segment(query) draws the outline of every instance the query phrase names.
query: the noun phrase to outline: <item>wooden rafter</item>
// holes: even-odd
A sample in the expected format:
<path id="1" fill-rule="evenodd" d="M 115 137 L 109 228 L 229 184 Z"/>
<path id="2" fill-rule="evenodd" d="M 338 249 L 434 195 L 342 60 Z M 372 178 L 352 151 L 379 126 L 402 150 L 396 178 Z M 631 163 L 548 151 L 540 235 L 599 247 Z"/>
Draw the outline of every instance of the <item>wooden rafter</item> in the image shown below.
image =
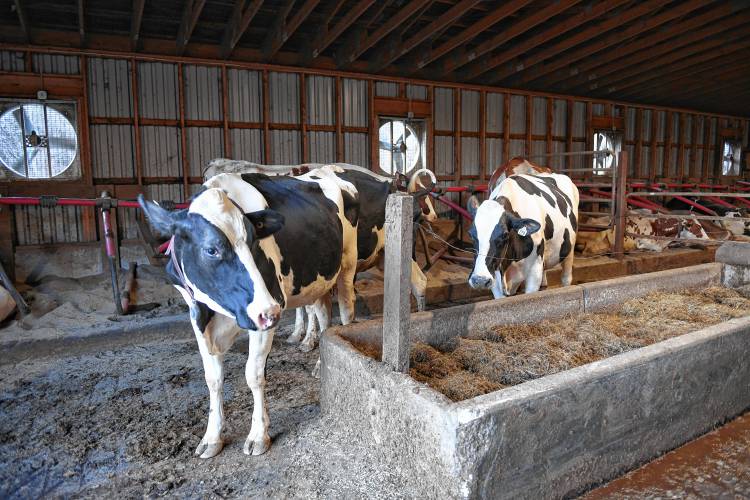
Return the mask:
<path id="1" fill-rule="evenodd" d="M 545 79 L 546 85 L 553 85 L 559 82 L 560 89 L 574 89 L 635 64 L 639 64 L 647 58 L 654 57 L 704 39 L 737 26 L 736 22 L 747 22 L 743 16 L 734 16 L 719 23 L 713 22 L 729 14 L 734 10 L 731 3 L 725 3 L 701 15 L 673 25 L 659 32 L 633 40 L 625 41 L 614 50 L 606 53 L 599 53 L 575 65 L 569 72 L 563 71 L 548 75 Z M 706 26 L 701 29 L 696 29 L 702 26 Z M 634 54 L 629 58 L 625 57 Z"/>
<path id="2" fill-rule="evenodd" d="M 24 38 L 27 43 L 31 43 L 31 36 L 30 27 L 27 14 L 26 13 L 25 8 L 22 4 L 22 0 L 14 0 L 14 4 L 17 15 L 20 23 Z"/>
<path id="3" fill-rule="evenodd" d="M 177 55 L 182 55 L 184 52 L 191 37 L 206 2 L 206 0 L 186 0 L 177 37 Z"/>
<path id="4" fill-rule="evenodd" d="M 354 43 L 349 46 L 342 47 L 336 57 L 338 67 L 347 65 L 355 61 L 365 52 L 383 39 L 421 9 L 424 5 L 433 0 L 411 0 L 395 15 L 391 17 L 373 32 L 367 36 L 362 40 L 357 40 L 358 43 Z"/>
<path id="5" fill-rule="evenodd" d="M 265 58 L 271 59 L 307 18 L 318 4 L 321 0 L 306 0 L 302 6 L 298 9 L 290 19 L 286 22 L 286 16 L 279 16 L 280 23 L 269 33 L 263 44 L 263 53 Z M 294 1 L 289 3 L 293 5 Z"/>
<path id="6" fill-rule="evenodd" d="M 454 22 L 479 3 L 480 0 L 462 0 L 417 33 L 387 50 L 382 55 L 372 62 L 371 66 L 373 72 L 378 72 L 409 52 L 414 49 L 436 33 L 441 31 Z"/>
<path id="7" fill-rule="evenodd" d="M 452 72 L 475 60 L 479 57 L 490 52 L 520 35 L 547 21 L 553 17 L 560 14 L 578 3 L 582 0 L 562 0 L 550 4 L 513 24 L 475 47 L 463 50 L 456 57 L 448 58 L 442 68 L 443 75 Z M 492 68 L 481 69 L 481 63 L 472 69 L 476 76 L 487 71 Z M 470 80 L 473 76 L 466 76 L 462 70 L 461 77 Z M 605 5 L 614 2 L 604 2 Z"/>
<path id="8" fill-rule="evenodd" d="M 524 61 L 524 68 L 532 68 L 517 76 L 513 83 L 518 84 L 528 83 L 552 72 L 568 66 L 583 58 L 622 42 L 622 41 L 659 26 L 674 19 L 687 14 L 706 5 L 705 0 L 691 0 L 653 16 L 646 16 L 651 12 L 664 6 L 664 1 L 637 2 L 635 7 L 607 22 L 608 30 L 644 16 L 644 20 L 638 22 L 623 30 L 612 33 L 592 43 L 584 43 L 594 37 L 598 37 L 603 34 L 604 27 L 591 31 L 586 30 L 586 37 L 578 37 L 578 44 L 583 43 L 580 48 L 559 58 L 550 59 L 548 63 L 538 64 L 544 60 L 539 53 L 535 58 Z M 497 82 L 505 79 L 516 74 L 515 68 L 507 68 L 492 75 L 491 82 Z M 550 57 L 548 53 L 558 53 L 554 48 L 548 52 L 544 50 L 544 57 Z"/>
<path id="9" fill-rule="evenodd" d="M 485 16 L 480 20 L 465 29 L 460 33 L 428 52 L 427 54 L 416 59 L 413 66 L 417 69 L 423 68 L 432 62 L 442 57 L 454 49 L 471 40 L 488 28 L 496 24 L 519 10 L 533 0 L 521 0 L 513 2 L 506 2 L 501 6 Z"/>
<path id="10" fill-rule="evenodd" d="M 77 6 L 78 28 L 80 40 L 80 45 L 85 48 L 86 45 L 86 38 L 85 19 L 84 4 L 84 0 L 77 0 Z"/>
<path id="11" fill-rule="evenodd" d="M 321 25 L 324 32 L 327 31 L 333 19 L 347 0 L 334 0 L 327 7 L 322 14 L 322 18 Z"/>
<path id="12" fill-rule="evenodd" d="M 229 57 L 237 44 L 244 34 L 252 20 L 262 5 L 264 0 L 251 0 L 249 5 L 245 7 L 246 0 L 236 0 L 233 10 L 232 17 L 229 19 L 222 38 L 220 53 L 221 57 L 225 59 Z"/>
<path id="13" fill-rule="evenodd" d="M 368 10 L 375 0 L 363 0 L 358 2 L 353 8 L 348 11 L 346 15 L 337 22 L 330 30 L 322 32 L 316 37 L 312 44 L 311 53 L 309 59 L 317 58 L 328 46 L 340 36 Z"/>
<path id="14" fill-rule="evenodd" d="M 131 50 L 137 52 L 140 41 L 140 31 L 145 3 L 145 0 L 133 0 L 133 10 L 131 20 L 130 40 Z"/>

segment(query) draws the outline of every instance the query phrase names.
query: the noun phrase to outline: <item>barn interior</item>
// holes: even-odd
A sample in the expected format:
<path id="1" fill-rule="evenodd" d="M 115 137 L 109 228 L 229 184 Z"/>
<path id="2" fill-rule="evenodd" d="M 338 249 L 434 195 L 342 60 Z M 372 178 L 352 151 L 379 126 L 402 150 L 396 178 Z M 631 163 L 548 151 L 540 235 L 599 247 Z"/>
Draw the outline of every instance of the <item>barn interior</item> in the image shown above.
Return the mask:
<path id="1" fill-rule="evenodd" d="M 278 496 L 413 495 L 395 473 L 377 468 L 377 454 L 364 448 L 356 459 L 337 446 L 318 403 L 318 380 L 309 377 L 318 356 L 276 339 L 268 367 L 271 413 L 278 423 L 271 452 L 250 462 L 240 451 L 252 400 L 241 376 L 244 353 L 227 355 L 229 434 L 235 442 L 208 466 L 191 455 L 203 431 L 206 391 L 185 302 L 164 277 L 166 239 L 153 232 L 135 200 L 140 193 L 168 208 L 183 208 L 202 186 L 209 161 L 225 157 L 261 165 L 350 164 L 391 176 L 429 168 L 437 177 L 431 199 L 441 219 L 419 226 L 414 246 L 426 277 L 429 310 L 493 298 L 466 283 L 471 267 L 469 198 L 485 199 L 496 171 L 518 156 L 571 177 L 580 191 L 580 218 L 574 284 L 712 262 L 720 243 L 750 238 L 750 68 L 743 57 L 750 45 L 750 5 L 743 1 L 521 0 L 500 3 L 487 0 L 8 0 L 0 8 L 0 278 L 7 318 L 0 318 L 3 425 L 4 472 L 0 472 L 2 496 L 83 495 Z M 698 458 L 697 475 L 666 467 L 634 491 L 613 482 L 603 494 L 679 491 L 702 494 L 699 476 L 728 494 L 749 494 L 750 485 Z M 369 269 L 356 282 L 358 316 L 379 318 L 383 309 L 383 270 Z M 750 426 L 745 415 L 726 427 L 725 461 L 747 472 L 750 460 L 735 453 L 750 444 Z M 559 268 L 548 272 L 549 288 L 560 286 Z M 23 434 L 14 422 L 36 414 Z M 278 330 L 291 332 L 293 318 L 287 314 Z M 700 224 L 697 238 L 686 225 Z M 645 235 L 634 219 L 650 226 Z"/>

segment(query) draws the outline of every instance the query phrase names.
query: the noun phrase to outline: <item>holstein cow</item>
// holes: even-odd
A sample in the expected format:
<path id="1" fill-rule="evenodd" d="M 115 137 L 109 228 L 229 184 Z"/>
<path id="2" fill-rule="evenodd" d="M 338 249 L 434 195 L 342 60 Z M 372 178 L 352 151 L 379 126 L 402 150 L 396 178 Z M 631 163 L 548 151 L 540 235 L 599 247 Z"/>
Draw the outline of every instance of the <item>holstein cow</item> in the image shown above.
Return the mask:
<path id="1" fill-rule="evenodd" d="M 203 459 L 215 456 L 223 447 L 221 436 L 223 424 L 223 358 L 241 329 L 248 330 L 250 343 L 245 375 L 254 400 L 251 429 L 244 446 L 244 453 L 263 454 L 270 447 L 269 422 L 264 393 L 266 360 L 282 309 L 314 304 L 323 328 L 328 325 L 327 310 L 321 302 L 335 284 L 338 288 L 342 322 L 346 324 L 352 319 L 354 310 L 353 280 L 356 267 L 356 190 L 326 168 L 298 177 L 270 177 L 258 174 L 220 174 L 203 184 L 203 190 L 193 198 L 188 209 L 170 212 L 140 196 L 139 201 L 153 226 L 161 233 L 172 235 L 172 259 L 166 268 L 170 278 L 189 306 L 191 321 L 200 351 L 210 395 L 210 408 L 207 430 L 196 451 Z"/>
<path id="2" fill-rule="evenodd" d="M 370 170 L 350 164 L 338 163 L 324 165 L 341 179 L 353 185 L 358 192 L 359 212 L 357 231 L 357 244 L 358 254 L 357 273 L 366 270 L 374 266 L 382 255 L 385 237 L 384 230 L 386 201 L 388 196 L 397 190 L 399 179 L 374 173 Z M 405 189 L 415 197 L 414 212 L 415 222 L 422 219 L 432 223 L 437 217 L 432 200 L 429 193 L 436 184 L 436 178 L 429 169 L 421 169 L 411 174 Z M 240 160 L 214 159 L 210 162 L 204 174 L 208 176 L 227 171 L 268 173 L 272 175 L 287 175 L 307 169 L 323 168 L 323 164 L 305 164 L 296 166 L 276 165 L 262 165 Z M 317 332 L 314 316 L 308 311 L 308 325 L 305 331 L 304 311 L 300 308 L 296 314 L 295 328 L 286 341 L 293 343 L 299 342 L 305 332 L 305 336 L 300 345 L 301 350 L 308 351 L 315 347 Z M 412 292 L 416 300 L 418 309 L 423 310 L 426 305 L 426 295 L 427 279 L 414 259 L 412 263 L 411 282 Z M 428 185 L 421 179 L 425 176 L 430 178 Z M 415 235 L 417 227 L 415 223 Z"/>
<path id="3" fill-rule="evenodd" d="M 469 207 L 474 213 L 474 220 L 469 233 L 473 240 L 476 255 L 474 266 L 469 278 L 470 287 L 477 289 L 491 289 L 495 298 L 513 295 L 521 283 L 525 282 L 525 293 L 538 291 L 544 280 L 544 269 L 562 263 L 562 285 L 566 286 L 572 283 L 573 249 L 576 239 L 579 193 L 573 182 L 566 175 L 542 173 L 538 175 L 511 175 L 499 184 L 485 201 L 474 210 L 475 204 Z"/>
<path id="4" fill-rule="evenodd" d="M 521 157 L 514 157 L 504 164 L 494 170 L 488 182 L 488 192 L 491 192 L 510 175 L 519 175 L 523 174 L 530 175 L 536 175 L 544 173 L 552 173 L 552 170 L 548 167 L 541 166 Z"/>

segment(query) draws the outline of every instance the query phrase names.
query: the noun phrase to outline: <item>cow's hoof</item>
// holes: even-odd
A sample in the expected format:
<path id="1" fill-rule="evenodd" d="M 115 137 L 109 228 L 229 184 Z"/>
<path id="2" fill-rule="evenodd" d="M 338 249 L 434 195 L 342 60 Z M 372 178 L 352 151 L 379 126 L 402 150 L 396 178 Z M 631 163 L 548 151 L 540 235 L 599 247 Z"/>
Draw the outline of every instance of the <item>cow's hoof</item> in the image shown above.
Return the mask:
<path id="1" fill-rule="evenodd" d="M 320 360 L 319 358 L 312 372 L 311 373 L 312 377 L 318 379 L 320 378 Z"/>
<path id="2" fill-rule="evenodd" d="M 291 344 L 298 343 L 301 341 L 301 334 L 297 334 L 296 332 L 290 335 L 286 338 L 286 342 Z"/>
<path id="3" fill-rule="evenodd" d="M 315 341 L 308 342 L 302 341 L 304 342 L 300 343 L 299 348 L 301 351 L 306 353 L 312 351 L 315 347 Z"/>
<path id="4" fill-rule="evenodd" d="M 271 438 L 267 435 L 259 440 L 253 440 L 249 435 L 246 440 L 243 447 L 243 453 L 247 455 L 261 455 L 268 451 L 270 447 L 271 443 Z"/>
<path id="5" fill-rule="evenodd" d="M 223 447 L 223 442 L 213 443 L 206 443 L 202 441 L 201 442 L 196 449 L 195 454 L 199 456 L 199 458 L 204 459 L 211 458 L 217 455 L 222 451 Z"/>

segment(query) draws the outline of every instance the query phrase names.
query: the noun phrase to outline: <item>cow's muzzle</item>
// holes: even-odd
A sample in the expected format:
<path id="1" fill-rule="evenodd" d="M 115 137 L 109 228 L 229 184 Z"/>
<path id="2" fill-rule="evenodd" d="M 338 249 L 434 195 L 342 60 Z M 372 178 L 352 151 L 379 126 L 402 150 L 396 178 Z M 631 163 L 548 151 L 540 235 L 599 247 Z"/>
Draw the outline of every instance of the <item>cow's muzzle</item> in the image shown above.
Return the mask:
<path id="1" fill-rule="evenodd" d="M 254 318 L 254 322 L 255 322 L 259 330 L 263 331 L 268 330 L 276 326 L 280 319 L 281 313 L 281 309 L 279 305 L 275 305 L 270 307 L 264 311 L 258 314 L 257 318 Z"/>
<path id="2" fill-rule="evenodd" d="M 468 281 L 470 286 L 474 289 L 489 289 L 492 285 L 492 279 L 491 277 L 474 274 L 472 274 Z"/>

